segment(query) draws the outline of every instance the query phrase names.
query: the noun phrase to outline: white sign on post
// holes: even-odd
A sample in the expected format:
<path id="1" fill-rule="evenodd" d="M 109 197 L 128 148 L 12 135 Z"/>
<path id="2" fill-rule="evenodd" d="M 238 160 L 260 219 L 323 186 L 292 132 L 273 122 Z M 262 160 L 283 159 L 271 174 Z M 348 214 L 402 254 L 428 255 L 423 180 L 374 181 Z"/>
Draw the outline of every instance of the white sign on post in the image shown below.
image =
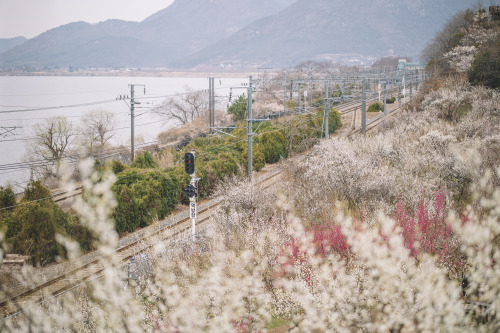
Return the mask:
<path id="1" fill-rule="evenodd" d="M 196 202 L 190 202 L 190 218 L 192 219 L 196 219 L 197 211 L 197 207 Z"/>

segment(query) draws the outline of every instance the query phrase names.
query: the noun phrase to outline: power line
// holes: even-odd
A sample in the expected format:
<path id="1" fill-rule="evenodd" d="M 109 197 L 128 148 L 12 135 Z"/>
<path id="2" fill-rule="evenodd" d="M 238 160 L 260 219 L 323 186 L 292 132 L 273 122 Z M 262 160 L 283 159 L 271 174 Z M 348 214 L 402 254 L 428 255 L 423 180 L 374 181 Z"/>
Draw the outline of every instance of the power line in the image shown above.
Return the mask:
<path id="1" fill-rule="evenodd" d="M 58 109 L 69 108 L 80 107 L 98 105 L 102 104 L 106 104 L 114 102 L 118 102 L 116 101 L 118 100 L 115 99 L 111 100 L 106 100 L 93 102 L 85 103 L 71 105 L 51 106 L 52 107 L 34 108 L 23 109 L 13 110 L 6 110 L 0 111 L 0 114 L 15 113 L 27 112 L 40 111 Z"/>

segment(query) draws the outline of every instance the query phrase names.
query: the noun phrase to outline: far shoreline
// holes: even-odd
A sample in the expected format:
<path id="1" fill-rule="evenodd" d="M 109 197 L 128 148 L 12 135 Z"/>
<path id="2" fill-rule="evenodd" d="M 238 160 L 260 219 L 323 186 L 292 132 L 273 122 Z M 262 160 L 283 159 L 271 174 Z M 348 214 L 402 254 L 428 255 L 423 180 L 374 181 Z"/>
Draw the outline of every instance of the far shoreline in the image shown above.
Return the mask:
<path id="1" fill-rule="evenodd" d="M 215 71 L 165 71 L 131 70 L 127 71 L 121 70 L 97 71 L 78 71 L 72 72 L 65 70 L 55 71 L 24 71 L 12 72 L 0 71 L 0 76 L 7 77 L 23 77 L 36 76 L 59 77 L 155 77 L 188 78 L 210 77 L 225 78 L 245 78 L 252 75 L 258 75 L 258 72 L 235 72 L 223 71 L 219 72 Z"/>

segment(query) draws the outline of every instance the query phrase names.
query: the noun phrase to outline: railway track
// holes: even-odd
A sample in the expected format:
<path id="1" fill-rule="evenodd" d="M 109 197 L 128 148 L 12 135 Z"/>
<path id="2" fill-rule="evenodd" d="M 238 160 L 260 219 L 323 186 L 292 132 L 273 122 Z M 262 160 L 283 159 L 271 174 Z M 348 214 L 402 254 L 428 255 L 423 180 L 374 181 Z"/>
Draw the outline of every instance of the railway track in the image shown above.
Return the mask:
<path id="1" fill-rule="evenodd" d="M 26 290 L 12 297 L 0 301 L 0 313 L 4 316 L 8 316 L 15 313 L 19 310 L 19 306 L 29 301 L 36 303 L 41 302 L 46 295 L 57 296 L 77 286 L 95 279 L 101 275 L 104 268 L 101 262 L 102 255 L 97 252 L 82 256 L 78 261 L 78 265 L 71 268 L 65 273 L 28 290 Z M 154 244 L 150 240 L 160 237 L 166 240 L 182 238 L 191 233 L 191 221 L 187 210 L 134 233 L 134 239 L 127 239 L 121 240 L 115 254 L 119 260 L 123 262 L 133 257 L 150 249 Z M 200 205 L 198 212 L 197 229 L 204 228 L 210 218 L 212 212 L 220 203 L 220 199 L 216 198 L 204 203 Z M 274 170 L 257 178 L 255 184 L 263 190 L 269 188 L 277 179 L 282 172 L 279 170 Z M 92 259 L 85 258 L 93 255 Z"/>
<path id="2" fill-rule="evenodd" d="M 102 273 L 104 268 L 101 262 L 102 254 L 95 252 L 83 256 L 77 260 L 78 264 L 69 267 L 66 272 L 33 288 L 26 290 L 7 299 L 0 300 L 0 314 L 7 316 L 17 313 L 20 305 L 29 301 L 37 303 L 42 301 L 46 295 L 57 296 L 80 285 L 98 278 Z M 119 260 L 124 262 L 141 253 L 145 252 L 153 246 L 151 240 L 162 235 L 165 240 L 185 239 L 185 235 L 190 235 L 191 229 L 191 221 L 187 210 L 134 233 L 121 239 L 115 253 Z M 211 212 L 221 203 L 220 199 L 215 198 L 200 205 L 198 212 L 197 230 L 204 229 L 211 216 Z M 261 176 L 255 180 L 255 184 L 263 191 L 276 182 L 282 171 L 277 169 Z M 81 194 L 81 186 L 71 191 L 56 193 L 52 196 L 56 202 L 63 201 Z M 361 101 L 357 100 L 343 104 L 337 107 L 341 114 L 347 114 L 361 107 Z M 382 122 L 383 117 L 379 121 L 371 125 L 370 130 Z M 360 131 L 353 131 L 350 135 Z"/>
<path id="3" fill-rule="evenodd" d="M 82 194 L 82 186 L 78 186 L 78 187 L 72 190 L 68 191 L 60 191 L 52 194 L 52 198 L 54 202 L 60 203 L 73 198 Z M 361 107 L 361 100 L 356 100 L 348 102 L 339 105 L 337 108 L 342 115 L 347 114 L 353 112 Z M 180 142 L 176 142 L 172 142 L 165 145 L 161 148 L 170 147 L 174 147 Z M 367 100 L 367 103 L 374 101 L 376 99 Z"/>

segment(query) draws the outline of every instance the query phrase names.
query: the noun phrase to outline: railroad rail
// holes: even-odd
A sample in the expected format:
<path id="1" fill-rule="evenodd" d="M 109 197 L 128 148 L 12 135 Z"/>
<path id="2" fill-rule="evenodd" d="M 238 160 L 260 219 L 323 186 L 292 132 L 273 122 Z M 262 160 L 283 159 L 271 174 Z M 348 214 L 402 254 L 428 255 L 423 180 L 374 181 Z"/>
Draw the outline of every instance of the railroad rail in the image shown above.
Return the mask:
<path id="1" fill-rule="evenodd" d="M 57 296 L 71 289 L 76 285 L 91 281 L 102 273 L 104 268 L 101 263 L 101 254 L 92 253 L 95 258 L 88 260 L 84 254 L 78 261 L 80 266 L 72 267 L 66 272 L 35 287 L 24 291 L 12 297 L 0 301 L 0 313 L 4 316 L 8 316 L 17 312 L 20 305 L 29 301 L 40 302 L 43 298 L 42 294 Z M 120 241 L 116 251 L 119 260 L 123 262 L 147 250 L 153 246 L 152 242 L 147 241 L 166 233 L 169 234 L 163 239 L 174 239 L 181 235 L 188 234 L 191 230 L 191 221 L 187 210 L 136 232 L 133 237 L 126 237 Z M 209 221 L 211 211 L 219 205 L 221 201 L 218 197 L 200 205 L 198 212 L 197 228 L 202 228 Z M 274 170 L 256 179 L 255 183 L 263 190 L 267 189 L 275 182 L 277 177 L 281 174 L 281 170 Z"/>
<path id="2" fill-rule="evenodd" d="M 0 300 L 0 314 L 7 316 L 13 315 L 18 311 L 21 304 L 31 301 L 38 303 L 42 301 L 44 295 L 50 295 L 56 297 L 80 285 L 91 281 L 99 277 L 104 269 L 101 263 L 101 253 L 94 252 L 82 256 L 77 260 L 77 264 L 71 265 L 64 273 L 33 288 L 24 291 L 8 298 Z M 116 252 L 118 259 L 124 262 L 141 253 L 145 252 L 153 246 L 151 240 L 155 237 L 159 237 L 168 233 L 163 239 L 168 240 L 174 239 L 179 236 L 189 234 L 191 230 L 191 221 L 188 210 L 186 210 L 120 239 Z M 200 205 L 198 212 L 197 229 L 204 228 L 210 218 L 212 210 L 222 203 L 220 198 L 215 198 Z M 283 170 L 277 169 L 264 174 L 255 180 L 255 185 L 260 186 L 263 191 L 276 182 Z M 77 196 L 81 194 L 81 186 L 71 191 L 53 194 L 54 201 L 59 202 Z M 341 114 L 347 114 L 360 108 L 361 104 L 360 99 L 340 105 L 337 108 Z M 371 128 L 375 127 L 381 122 L 374 122 Z"/>

